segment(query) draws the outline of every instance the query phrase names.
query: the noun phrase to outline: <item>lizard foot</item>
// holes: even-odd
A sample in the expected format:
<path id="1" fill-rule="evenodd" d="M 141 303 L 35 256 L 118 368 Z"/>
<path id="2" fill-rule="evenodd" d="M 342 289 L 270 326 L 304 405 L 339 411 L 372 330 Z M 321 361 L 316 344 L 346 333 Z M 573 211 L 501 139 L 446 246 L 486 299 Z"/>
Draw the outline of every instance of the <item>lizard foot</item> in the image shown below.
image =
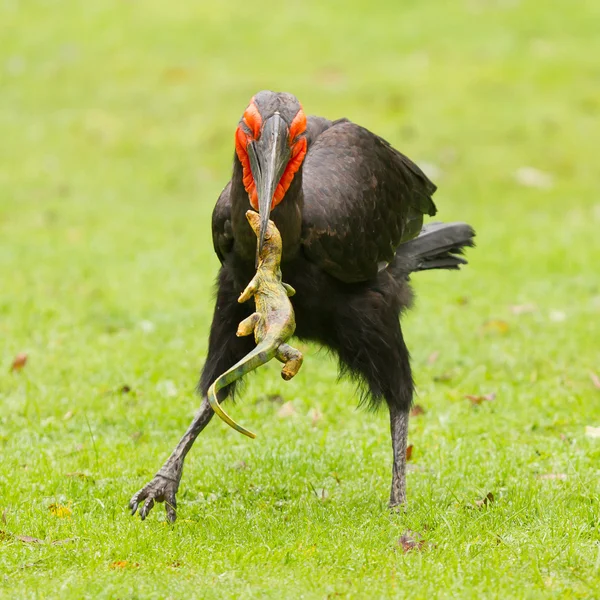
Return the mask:
<path id="1" fill-rule="evenodd" d="M 178 490 L 180 478 L 177 474 L 171 473 L 163 475 L 159 471 L 155 477 L 132 497 L 129 503 L 129 507 L 133 516 L 140 507 L 139 513 L 142 520 L 145 519 L 156 502 L 165 502 L 166 513 L 168 521 L 172 523 L 176 520 L 176 494 Z M 160 471 L 166 471 L 164 467 Z"/>

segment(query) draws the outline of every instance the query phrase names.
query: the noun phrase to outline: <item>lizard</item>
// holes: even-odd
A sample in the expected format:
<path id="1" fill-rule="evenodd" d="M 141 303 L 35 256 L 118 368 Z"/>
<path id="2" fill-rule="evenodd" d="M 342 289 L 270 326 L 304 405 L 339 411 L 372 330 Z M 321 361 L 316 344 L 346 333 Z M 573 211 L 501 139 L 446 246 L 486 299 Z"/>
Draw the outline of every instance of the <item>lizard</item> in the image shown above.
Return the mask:
<path id="1" fill-rule="evenodd" d="M 287 381 L 294 377 L 301 367 L 303 360 L 302 353 L 285 342 L 294 334 L 296 325 L 294 311 L 289 297 L 295 294 L 293 287 L 283 282 L 281 270 L 282 240 L 280 233 L 273 221 L 269 220 L 263 246 L 258 255 L 257 272 L 237 300 L 242 303 L 254 298 L 256 311 L 240 322 L 236 333 L 238 337 L 254 334 L 257 346 L 237 363 L 217 378 L 208 391 L 208 400 L 214 412 L 231 427 L 251 438 L 256 438 L 255 434 L 236 423 L 222 408 L 218 400 L 218 392 L 251 371 L 276 358 L 284 364 L 281 373 L 283 379 Z M 245 216 L 258 238 L 260 226 L 260 217 L 258 213 L 249 209 Z"/>

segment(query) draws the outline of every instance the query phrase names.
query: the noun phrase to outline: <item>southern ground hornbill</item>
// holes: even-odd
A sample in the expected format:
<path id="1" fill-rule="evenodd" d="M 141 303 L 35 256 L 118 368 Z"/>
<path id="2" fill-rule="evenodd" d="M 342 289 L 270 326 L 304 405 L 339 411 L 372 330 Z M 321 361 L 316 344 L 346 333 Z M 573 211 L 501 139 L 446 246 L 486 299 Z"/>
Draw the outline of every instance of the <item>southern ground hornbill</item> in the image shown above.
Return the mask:
<path id="1" fill-rule="evenodd" d="M 253 338 L 235 336 L 238 324 L 252 313 L 252 303 L 240 304 L 236 300 L 254 274 L 258 242 L 244 215 L 250 206 L 259 212 L 261 221 L 259 245 L 263 243 L 269 215 L 276 224 L 283 238 L 282 278 L 298 291 L 292 300 L 297 320 L 296 336 L 320 344 L 337 354 L 341 371 L 360 383 L 366 399 L 375 406 L 385 401 L 389 409 L 394 462 L 390 506 L 405 503 L 405 469 L 409 411 L 414 391 L 409 358 L 399 321 L 400 313 L 411 304 L 410 273 L 427 269 L 456 269 L 466 261 L 460 256 L 465 246 L 473 245 L 474 230 L 462 223 L 422 225 L 424 215 L 433 216 L 437 211 L 431 197 L 437 188 L 413 162 L 389 145 L 384 139 L 345 119 L 334 121 L 306 115 L 294 95 L 262 91 L 253 97 L 236 128 L 233 176 L 219 197 L 213 213 L 212 228 L 214 247 L 222 265 L 218 275 L 215 310 L 209 340 L 208 356 L 199 382 L 202 404 L 190 427 L 154 479 L 132 497 L 130 508 L 145 518 L 155 502 L 165 502 L 168 520 L 175 520 L 176 496 L 187 452 L 214 414 L 205 396 L 212 382 L 253 348 Z M 221 391 L 220 401 L 234 392 L 233 385 Z"/>

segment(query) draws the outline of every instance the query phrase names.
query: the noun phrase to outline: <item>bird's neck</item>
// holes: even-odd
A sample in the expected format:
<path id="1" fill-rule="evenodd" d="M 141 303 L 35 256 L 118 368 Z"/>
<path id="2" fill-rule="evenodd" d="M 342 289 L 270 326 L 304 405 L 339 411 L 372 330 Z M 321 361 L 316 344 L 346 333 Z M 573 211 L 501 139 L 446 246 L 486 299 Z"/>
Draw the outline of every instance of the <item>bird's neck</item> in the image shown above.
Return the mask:
<path id="1" fill-rule="evenodd" d="M 302 165 L 294 177 L 294 178 L 282 201 L 271 211 L 271 217 L 280 232 L 283 244 L 282 263 L 291 260 L 299 253 L 302 221 L 303 198 L 302 191 Z M 234 161 L 231 191 L 233 236 L 235 241 L 234 250 L 240 259 L 255 262 L 257 239 L 246 218 L 245 214 L 248 209 L 252 208 L 242 180 L 242 167 L 236 155 Z"/>

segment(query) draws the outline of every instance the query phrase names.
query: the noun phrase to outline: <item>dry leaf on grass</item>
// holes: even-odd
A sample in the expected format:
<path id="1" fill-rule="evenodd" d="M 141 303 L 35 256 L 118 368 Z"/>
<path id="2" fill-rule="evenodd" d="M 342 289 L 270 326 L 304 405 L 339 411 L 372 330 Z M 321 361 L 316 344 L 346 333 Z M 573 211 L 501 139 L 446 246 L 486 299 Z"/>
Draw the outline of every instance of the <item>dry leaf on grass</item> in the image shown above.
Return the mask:
<path id="1" fill-rule="evenodd" d="M 600 377 L 593 372 L 590 373 L 590 378 L 592 382 L 593 385 L 598 389 L 600 389 Z"/>
<path id="2" fill-rule="evenodd" d="M 25 353 L 19 353 L 14 357 L 11 367 L 11 371 L 19 371 L 23 369 L 27 362 L 29 356 Z"/>
<path id="3" fill-rule="evenodd" d="M 51 545 L 56 546 L 60 546 L 75 542 L 76 538 L 65 538 L 67 539 L 57 540 L 51 542 Z"/>
<path id="4" fill-rule="evenodd" d="M 509 332 L 510 326 L 506 321 L 498 319 L 490 319 L 483 324 L 480 331 L 484 334 L 498 334 L 503 335 Z"/>
<path id="5" fill-rule="evenodd" d="M 296 410 L 292 402 L 290 401 L 283 404 L 276 414 L 280 418 L 286 418 L 291 416 L 295 414 Z"/>
<path id="6" fill-rule="evenodd" d="M 54 503 L 48 507 L 51 513 L 55 516 L 59 518 L 70 518 L 72 514 L 72 511 L 70 507 Z"/>
<path id="7" fill-rule="evenodd" d="M 120 561 L 115 561 L 109 565 L 109 568 L 114 569 L 136 568 L 140 566 L 140 564 L 138 563 L 132 563 L 126 560 L 122 560 Z"/>
<path id="8" fill-rule="evenodd" d="M 412 445 L 408 445 L 406 449 L 406 460 L 409 461 L 410 461 L 412 457 L 413 451 L 414 446 L 411 444 Z"/>
<path id="9" fill-rule="evenodd" d="M 18 535 L 14 537 L 20 541 L 24 543 L 36 543 L 43 544 L 44 542 L 43 540 L 31 536 L 23 535 Z"/>
<path id="10" fill-rule="evenodd" d="M 477 500 L 475 502 L 475 506 L 478 508 L 482 508 L 492 504 L 495 501 L 494 496 L 492 492 L 489 492 L 483 499 Z"/>
<path id="11" fill-rule="evenodd" d="M 433 381 L 443 383 L 451 381 L 454 377 L 454 373 L 452 371 L 448 371 L 433 377 Z"/>
<path id="12" fill-rule="evenodd" d="M 413 417 L 419 416 L 425 414 L 425 410 L 421 405 L 415 404 L 412 408 L 410 412 L 410 416 Z"/>
<path id="13" fill-rule="evenodd" d="M 487 401 L 493 401 L 496 397 L 496 393 L 489 393 L 491 394 L 480 395 L 476 395 L 468 394 L 464 396 L 466 400 L 467 399 L 474 405 L 479 405 Z"/>
<path id="14" fill-rule="evenodd" d="M 320 410 L 316 408 L 312 408 L 309 412 L 309 416 L 311 417 L 311 423 L 314 428 L 318 423 L 322 419 L 323 415 Z"/>
<path id="15" fill-rule="evenodd" d="M 429 356 L 427 360 L 427 364 L 429 365 L 433 365 L 438 359 L 440 354 L 439 351 L 433 351 Z"/>
<path id="16" fill-rule="evenodd" d="M 422 550 L 426 543 L 422 535 L 418 533 L 411 530 L 406 530 L 401 536 L 398 541 L 398 544 L 404 553 L 415 550 L 419 551 Z"/>
<path id="17" fill-rule="evenodd" d="M 600 438 L 600 427 L 586 426 L 585 430 L 585 434 L 587 437 L 596 438 Z"/>

